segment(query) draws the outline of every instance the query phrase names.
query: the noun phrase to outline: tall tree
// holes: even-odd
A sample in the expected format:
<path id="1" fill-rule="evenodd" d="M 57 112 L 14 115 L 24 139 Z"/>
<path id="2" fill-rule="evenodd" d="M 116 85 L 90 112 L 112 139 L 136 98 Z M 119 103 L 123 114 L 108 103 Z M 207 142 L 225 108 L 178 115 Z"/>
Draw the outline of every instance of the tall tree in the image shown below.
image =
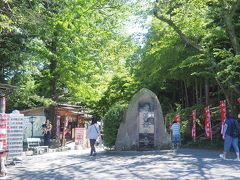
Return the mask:
<path id="1" fill-rule="evenodd" d="M 230 58 L 223 59 L 222 55 L 221 59 L 218 55 L 226 54 L 223 56 L 228 57 L 232 52 L 231 48 L 233 48 L 235 55 L 231 56 L 235 59 L 238 52 L 236 51 L 238 42 L 236 40 L 237 34 L 234 32 L 238 21 L 237 17 L 238 7 L 238 0 L 232 1 L 201 1 L 197 0 L 191 1 L 170 1 L 160 0 L 156 2 L 156 6 L 154 12 L 155 17 L 165 23 L 177 33 L 183 42 L 193 47 L 198 51 L 198 55 L 187 58 L 179 67 L 181 68 L 186 66 L 185 71 L 187 67 L 191 68 L 196 65 L 205 64 L 205 68 L 201 70 L 199 69 L 191 74 L 194 75 L 205 75 L 205 77 L 213 77 L 225 96 L 230 106 L 233 102 L 231 96 L 231 88 L 225 86 L 226 82 L 233 84 L 226 79 L 226 81 L 218 76 L 224 71 L 220 67 L 219 61 L 226 62 L 226 60 Z M 232 73 L 238 76 L 236 69 L 231 68 Z M 226 16 L 231 19 L 228 23 L 232 25 L 227 24 Z M 228 34 L 224 33 L 225 26 L 228 31 Z M 223 44 L 224 40 L 230 42 L 230 47 L 228 42 Z M 218 36 L 216 36 L 216 32 L 218 32 Z M 197 62 L 192 60 L 197 59 Z M 224 9 L 224 15 L 222 14 Z"/>
<path id="2" fill-rule="evenodd" d="M 5 21 L 10 20 L 9 24 L 13 23 L 22 36 L 23 47 L 16 53 L 15 49 L 11 49 L 11 53 L 17 56 L 12 62 L 19 62 L 19 68 L 12 66 L 9 70 L 10 75 L 6 78 L 6 69 L 3 75 L 9 82 L 19 84 L 20 87 L 25 88 L 31 84 L 33 86 L 29 90 L 31 93 L 30 97 L 36 97 L 36 103 L 29 103 L 28 107 L 26 100 L 20 107 L 25 108 L 39 105 L 46 102 L 59 103 L 64 102 L 81 103 L 79 102 L 88 103 L 99 100 L 108 83 L 114 75 L 119 69 L 124 68 L 124 62 L 134 51 L 134 47 L 132 41 L 122 31 L 124 22 L 130 15 L 128 6 L 124 0 L 114 1 L 109 2 L 104 0 L 98 1 L 94 0 L 88 1 L 70 1 L 66 0 L 54 1 L 6 1 L 2 2 L 5 8 L 11 8 L 10 13 L 4 15 Z M 11 105 L 17 107 L 18 105 L 13 97 Z M 63 94 L 65 88 L 68 88 L 68 94 Z M 3 21 L 1 28 L 7 28 Z M 33 101 L 33 98 L 27 98 L 27 100 Z M 8 28 L 10 33 L 12 32 L 11 28 Z M 19 47 L 19 41 L 15 44 Z M 14 57 L 10 53 L 8 57 Z M 14 42 L 7 37 L 8 41 Z M 18 73 L 12 74 L 16 71 Z M 51 101 L 47 100 L 49 97 Z"/>

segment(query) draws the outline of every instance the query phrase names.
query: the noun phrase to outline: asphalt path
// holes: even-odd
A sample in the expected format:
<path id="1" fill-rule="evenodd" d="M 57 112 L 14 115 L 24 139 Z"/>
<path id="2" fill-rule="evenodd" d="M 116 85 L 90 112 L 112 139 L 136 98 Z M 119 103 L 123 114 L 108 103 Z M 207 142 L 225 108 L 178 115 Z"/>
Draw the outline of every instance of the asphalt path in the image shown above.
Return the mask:
<path id="1" fill-rule="evenodd" d="M 80 179 L 92 179 L 102 180 L 127 179 L 135 180 L 142 179 L 190 179 L 240 179 L 240 162 L 232 159 L 228 160 L 223 160 L 219 158 L 220 151 L 193 149 L 181 149 L 177 151 L 166 150 L 162 151 L 127 151 L 119 152 L 99 150 L 96 157 L 89 156 L 89 150 L 74 150 L 63 152 L 47 153 L 42 155 L 28 156 L 24 157 L 22 164 L 7 167 L 8 171 L 8 175 L 6 179 L 20 180 L 47 179 L 45 180 L 55 179 L 59 180 Z M 234 158 L 233 152 L 228 158 Z"/>

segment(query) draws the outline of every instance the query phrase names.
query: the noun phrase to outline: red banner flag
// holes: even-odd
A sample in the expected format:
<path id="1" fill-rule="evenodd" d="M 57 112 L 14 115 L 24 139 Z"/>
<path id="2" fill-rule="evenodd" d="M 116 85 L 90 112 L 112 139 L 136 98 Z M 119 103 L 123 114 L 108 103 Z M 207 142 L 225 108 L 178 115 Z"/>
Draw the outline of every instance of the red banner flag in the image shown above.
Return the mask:
<path id="1" fill-rule="evenodd" d="M 175 121 L 178 123 L 180 123 L 180 116 L 178 112 L 175 117 Z"/>
<path id="2" fill-rule="evenodd" d="M 210 112 L 209 107 L 206 107 L 205 110 L 205 118 L 206 116 L 205 121 L 205 128 L 206 136 L 210 139 L 212 140 L 212 132 L 211 127 Z"/>
<path id="3" fill-rule="evenodd" d="M 223 134 L 224 123 L 226 116 L 226 105 L 225 100 L 221 101 L 220 100 L 220 104 L 221 118 L 221 123 L 222 121 L 221 126 L 221 134 Z"/>
<path id="4" fill-rule="evenodd" d="M 196 122 L 195 124 L 196 116 L 196 110 L 193 110 L 192 113 L 192 137 L 195 142 L 196 136 Z"/>

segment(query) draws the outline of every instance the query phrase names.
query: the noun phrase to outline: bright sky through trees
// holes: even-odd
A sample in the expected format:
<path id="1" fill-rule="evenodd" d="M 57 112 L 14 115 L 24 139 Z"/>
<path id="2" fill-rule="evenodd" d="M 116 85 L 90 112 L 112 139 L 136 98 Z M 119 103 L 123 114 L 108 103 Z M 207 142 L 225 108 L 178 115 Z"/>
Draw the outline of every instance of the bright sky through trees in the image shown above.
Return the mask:
<path id="1" fill-rule="evenodd" d="M 126 32 L 131 36 L 132 36 L 135 41 L 141 46 L 145 45 L 144 44 L 144 38 L 146 34 L 147 34 L 151 24 L 152 18 L 153 17 L 149 15 L 146 20 L 142 19 L 144 18 L 136 20 L 137 16 L 129 18 L 129 21 L 125 24 Z"/>

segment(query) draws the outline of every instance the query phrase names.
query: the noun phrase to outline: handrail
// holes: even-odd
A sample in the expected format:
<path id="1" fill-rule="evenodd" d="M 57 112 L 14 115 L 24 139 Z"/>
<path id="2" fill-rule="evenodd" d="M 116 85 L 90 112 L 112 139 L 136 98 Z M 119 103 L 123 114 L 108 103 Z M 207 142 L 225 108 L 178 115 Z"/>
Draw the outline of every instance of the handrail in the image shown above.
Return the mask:
<path id="1" fill-rule="evenodd" d="M 221 122 L 212 127 L 212 132 L 215 132 L 213 130 L 218 127 L 221 127 Z M 205 132 L 200 135 L 195 138 L 197 139 L 201 137 L 205 136 Z M 213 133 L 211 134 L 215 134 L 217 133 Z"/>

